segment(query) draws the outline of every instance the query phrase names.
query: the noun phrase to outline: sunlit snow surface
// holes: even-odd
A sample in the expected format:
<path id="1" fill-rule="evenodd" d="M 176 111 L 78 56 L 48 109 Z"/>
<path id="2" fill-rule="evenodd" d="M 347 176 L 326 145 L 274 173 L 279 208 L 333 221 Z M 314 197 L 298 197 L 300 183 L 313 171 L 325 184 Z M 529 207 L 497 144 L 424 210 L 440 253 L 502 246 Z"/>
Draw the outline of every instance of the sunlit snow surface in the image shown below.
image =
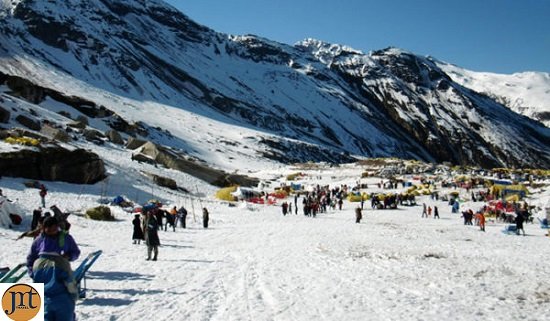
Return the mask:
<path id="1" fill-rule="evenodd" d="M 283 217 L 279 206 L 238 205 L 234 208 L 213 199 L 214 189 L 189 177 L 161 169 L 163 174 L 177 179 L 179 184 L 208 195 L 200 200 L 155 187 L 136 177 L 134 171 L 147 166 L 130 163 L 123 167 L 110 169 L 112 175 L 108 183 L 85 186 L 57 183 L 46 183 L 49 189 L 47 205 L 56 204 L 65 210 L 80 211 L 96 205 L 102 194 L 110 198 L 118 194 L 143 202 L 151 198 L 159 199 L 167 205 L 185 205 L 189 210 L 188 229 L 160 232 L 161 246 L 158 262 L 146 262 L 146 246 L 132 244 L 132 215 L 113 207 L 117 222 L 96 222 L 74 215 L 70 217 L 71 232 L 82 249 L 82 257 L 98 249 L 105 251 L 89 273 L 87 298 L 76 305 L 79 320 L 410 320 L 546 320 L 550 310 L 550 285 L 547 280 L 550 270 L 546 257 L 550 247 L 550 240 L 536 224 L 526 224 L 527 237 L 501 234 L 503 224 L 489 221 L 485 233 L 474 226 L 464 226 L 459 214 L 452 214 L 447 203 L 420 197 L 417 202 L 439 207 L 441 219 L 421 219 L 421 206 L 400 208 L 396 210 L 372 210 L 366 201 L 363 223 L 354 224 L 354 204 L 344 202 L 344 209 L 308 218 L 301 213 Z M 31 239 L 15 240 L 20 232 L 0 228 L 0 266 L 12 266 L 25 260 Z M 340 168 L 303 171 L 308 174 L 301 184 L 353 184 L 360 178 L 361 168 L 351 165 Z M 24 188 L 22 179 L 1 178 L 3 192 L 29 212 L 39 204 L 38 190 Z M 534 205 L 549 206 L 550 192 L 538 190 L 527 200 Z M 297 170 L 287 167 L 261 171 L 256 174 L 270 180 Z M 207 207 L 211 214 L 210 228 L 206 230 L 201 227 L 200 207 Z M 367 179 L 370 193 L 377 191 L 378 178 Z M 482 207 L 483 203 L 462 203 L 462 209 Z M 122 152 L 112 152 L 109 159 L 128 156 Z"/>
<path id="2" fill-rule="evenodd" d="M 528 72 L 516 73 L 508 75 L 483 72 L 476 72 L 464 69 L 451 64 L 443 63 L 438 63 L 438 66 L 444 70 L 455 82 L 479 92 L 488 94 L 506 99 L 508 107 L 519 113 L 535 119 L 537 113 L 550 113 L 550 74 L 541 72 Z M 548 120 L 542 122 L 548 127 L 550 127 L 550 121 Z"/>

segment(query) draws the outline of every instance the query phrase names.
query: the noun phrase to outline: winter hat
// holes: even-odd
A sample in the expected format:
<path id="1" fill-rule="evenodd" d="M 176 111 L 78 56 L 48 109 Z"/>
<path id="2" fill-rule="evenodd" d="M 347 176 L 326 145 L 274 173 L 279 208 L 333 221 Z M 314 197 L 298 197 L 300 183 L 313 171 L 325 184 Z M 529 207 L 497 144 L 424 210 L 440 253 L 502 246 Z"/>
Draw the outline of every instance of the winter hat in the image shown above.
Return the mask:
<path id="1" fill-rule="evenodd" d="M 57 219 L 54 217 L 49 216 L 51 217 L 45 217 L 43 224 L 44 227 L 47 228 L 58 224 Z"/>

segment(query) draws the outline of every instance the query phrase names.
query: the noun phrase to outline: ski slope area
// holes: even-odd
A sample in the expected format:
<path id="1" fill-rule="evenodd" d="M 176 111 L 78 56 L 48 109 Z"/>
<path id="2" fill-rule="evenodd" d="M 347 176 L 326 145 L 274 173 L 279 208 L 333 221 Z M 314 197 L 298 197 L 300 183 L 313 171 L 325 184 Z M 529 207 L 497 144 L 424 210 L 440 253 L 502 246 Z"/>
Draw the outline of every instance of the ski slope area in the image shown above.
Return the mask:
<path id="1" fill-rule="evenodd" d="M 474 226 L 464 226 L 459 214 L 452 214 L 447 203 L 420 197 L 416 202 L 439 206 L 441 220 L 421 218 L 422 206 L 402 207 L 396 210 L 372 210 L 366 201 L 363 222 L 355 225 L 354 203 L 344 202 L 343 211 L 330 211 L 315 218 L 304 217 L 301 208 L 298 215 L 282 216 L 280 206 L 240 205 L 232 207 L 211 198 L 213 191 L 205 185 L 197 185 L 208 196 L 201 200 L 195 199 L 192 208 L 190 198 L 159 189 L 149 191 L 153 197 L 164 200 L 165 206 L 184 205 L 190 210 L 187 228 L 159 232 L 161 245 L 158 262 L 146 261 L 146 245 L 132 245 L 132 215 L 113 207 L 117 222 L 97 222 L 75 215 L 70 216 L 71 232 L 82 250 L 81 258 L 73 264 L 73 269 L 89 253 L 101 249 L 104 253 L 89 272 L 87 298 L 77 304 L 77 315 L 80 320 L 409 320 L 545 320 L 550 312 L 550 286 L 546 280 L 550 270 L 545 254 L 549 252 L 550 240 L 536 224 L 526 224 L 527 237 L 501 234 L 502 224 L 489 221 L 485 233 Z M 57 203 L 62 209 L 77 211 L 96 205 L 103 188 L 101 183 L 85 188 L 68 184 L 49 183 L 48 205 Z M 12 266 L 24 260 L 31 243 L 30 238 L 14 241 L 21 231 L 0 229 L 0 266 Z M 2 190 L 28 211 L 39 204 L 38 190 L 22 188 L 23 180 L 2 178 Z M 307 184 L 353 184 L 361 171 L 352 167 L 335 170 L 312 171 Z M 535 205 L 548 206 L 549 192 L 540 190 L 527 201 Z M 199 216 L 201 206 L 207 207 L 211 213 L 210 228 L 203 230 Z M 465 202 L 460 209 L 476 209 L 484 204 Z M 291 170 L 287 168 L 263 173 L 265 177 Z M 377 192 L 374 178 L 369 181 L 369 192 Z M 147 188 L 136 188 L 142 200 L 146 197 Z"/>

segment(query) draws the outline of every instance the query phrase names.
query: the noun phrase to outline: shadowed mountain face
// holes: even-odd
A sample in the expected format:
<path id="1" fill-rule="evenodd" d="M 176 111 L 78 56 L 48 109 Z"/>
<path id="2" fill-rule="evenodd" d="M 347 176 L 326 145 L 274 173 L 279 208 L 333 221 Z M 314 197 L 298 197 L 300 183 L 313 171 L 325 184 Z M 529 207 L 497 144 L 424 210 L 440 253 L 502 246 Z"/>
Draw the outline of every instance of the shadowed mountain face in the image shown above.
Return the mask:
<path id="1" fill-rule="evenodd" d="M 458 85 L 430 59 L 392 48 L 365 54 L 346 47 L 308 39 L 292 47 L 254 36 L 231 36 L 215 32 L 194 22 L 180 12 L 159 0 L 19 1 L 2 0 L 0 12 L 0 72 L 24 78 L 39 86 L 94 100 L 94 96 L 87 97 L 81 86 L 140 101 L 151 101 L 184 109 L 204 117 L 259 131 L 277 139 L 259 139 L 266 151 L 263 155 L 281 161 L 327 160 L 339 162 L 351 160 L 350 155 L 375 157 L 390 156 L 460 164 L 473 164 L 485 167 L 512 166 L 550 168 L 550 129 L 515 113 L 488 97 Z M 79 85 L 78 91 L 65 79 L 74 79 Z"/>

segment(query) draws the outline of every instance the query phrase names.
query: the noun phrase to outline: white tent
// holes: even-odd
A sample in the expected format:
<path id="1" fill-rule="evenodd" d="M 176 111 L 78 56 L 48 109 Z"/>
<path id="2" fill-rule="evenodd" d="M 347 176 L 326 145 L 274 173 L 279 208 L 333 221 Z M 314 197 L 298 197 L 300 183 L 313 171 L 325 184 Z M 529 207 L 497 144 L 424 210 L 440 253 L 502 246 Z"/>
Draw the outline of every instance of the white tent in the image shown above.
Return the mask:
<path id="1" fill-rule="evenodd" d="M 10 218 L 10 214 L 14 214 L 19 215 L 23 220 L 24 216 L 24 211 L 20 209 L 17 205 L 9 200 L 5 196 L 0 196 L 0 227 L 4 227 L 7 228 L 14 225 Z"/>
<path id="2" fill-rule="evenodd" d="M 242 187 L 238 187 L 236 191 L 230 194 L 239 199 L 248 199 L 256 197 L 261 197 L 261 192 L 250 188 Z"/>

